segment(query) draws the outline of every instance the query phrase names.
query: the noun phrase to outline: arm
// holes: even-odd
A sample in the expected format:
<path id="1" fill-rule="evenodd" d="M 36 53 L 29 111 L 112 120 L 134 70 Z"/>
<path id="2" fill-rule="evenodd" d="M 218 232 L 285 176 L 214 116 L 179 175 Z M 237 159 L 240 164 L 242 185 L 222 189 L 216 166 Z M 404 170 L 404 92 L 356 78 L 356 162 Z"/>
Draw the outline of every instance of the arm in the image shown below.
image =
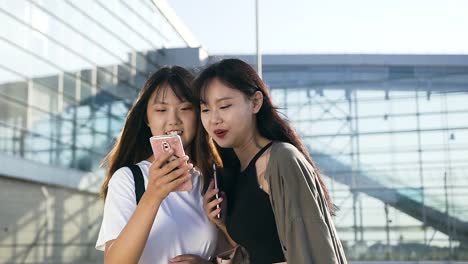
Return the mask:
<path id="1" fill-rule="evenodd" d="M 215 195 L 220 191 L 214 188 L 214 181 L 212 180 L 205 194 L 203 200 L 205 212 L 210 220 L 218 227 L 220 236 L 222 233 L 223 240 L 218 242 L 217 252 L 221 252 L 227 249 L 232 248 L 237 246 L 237 244 L 230 236 L 224 223 L 224 219 L 226 215 L 227 202 L 224 192 L 222 192 L 218 199 L 215 199 Z M 222 219 L 216 218 L 219 213 Z M 220 207 L 217 209 L 217 205 Z"/>
<path id="2" fill-rule="evenodd" d="M 104 263 L 118 263 L 124 261 L 127 263 L 137 263 L 140 258 L 144 248 L 157 212 L 161 203 L 161 200 L 153 200 L 145 192 L 141 200 L 134 213 L 125 227 L 117 238 L 106 243 L 106 246 L 104 259 Z"/>
<path id="3" fill-rule="evenodd" d="M 336 236 L 336 232 L 333 225 L 331 217 L 325 204 L 324 198 L 319 190 L 320 186 L 318 185 L 315 173 L 312 167 L 298 150 L 292 147 L 278 150 L 275 154 L 272 153 L 270 165 L 267 174 L 267 180 L 269 180 L 270 198 L 277 223 L 278 233 L 281 239 L 286 258 L 289 263 L 342 263 L 341 258 L 342 251 L 340 243 Z"/>
<path id="4" fill-rule="evenodd" d="M 216 253 L 219 253 L 224 252 L 238 246 L 238 244 L 233 240 L 229 234 L 225 225 L 223 224 L 222 226 L 218 227 L 219 229 L 219 237 L 216 249 Z"/>
<path id="5" fill-rule="evenodd" d="M 143 195 L 136 209 L 125 226 L 116 239 L 106 242 L 104 263 L 137 263 L 140 258 L 144 248 L 160 205 L 164 198 L 181 184 L 190 179 L 188 172 L 194 165 L 186 164 L 188 157 L 182 157 L 162 166 L 172 154 L 170 153 L 153 163 L 149 170 L 149 180 L 147 190 Z"/>

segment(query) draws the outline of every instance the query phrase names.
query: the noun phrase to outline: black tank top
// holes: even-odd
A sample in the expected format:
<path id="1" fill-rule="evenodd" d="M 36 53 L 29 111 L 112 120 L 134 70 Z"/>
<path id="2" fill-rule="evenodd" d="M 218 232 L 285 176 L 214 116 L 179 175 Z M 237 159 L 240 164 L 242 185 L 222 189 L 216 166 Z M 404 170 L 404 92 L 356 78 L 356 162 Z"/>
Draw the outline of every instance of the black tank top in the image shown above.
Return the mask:
<path id="1" fill-rule="evenodd" d="M 226 225 L 229 233 L 234 240 L 248 250 L 252 264 L 269 264 L 279 262 L 284 262 L 285 258 L 283 253 L 278 235 L 274 216 L 268 194 L 261 189 L 258 183 L 255 163 L 260 156 L 273 144 L 270 142 L 257 153 L 248 165 L 246 169 L 233 179 L 233 185 L 228 194 L 228 208 Z"/>

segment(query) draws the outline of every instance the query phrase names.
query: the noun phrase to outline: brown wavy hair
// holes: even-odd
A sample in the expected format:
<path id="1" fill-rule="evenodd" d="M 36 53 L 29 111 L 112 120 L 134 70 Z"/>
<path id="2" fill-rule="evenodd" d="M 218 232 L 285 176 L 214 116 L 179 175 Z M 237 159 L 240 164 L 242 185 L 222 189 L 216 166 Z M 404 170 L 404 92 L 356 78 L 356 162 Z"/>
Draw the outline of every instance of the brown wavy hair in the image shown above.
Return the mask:
<path id="1" fill-rule="evenodd" d="M 290 143 L 296 147 L 313 167 L 323 191 L 329 212 L 334 214 L 336 208 L 332 203 L 331 198 L 318 169 L 308 153 L 307 149 L 296 133 L 291 127 L 286 120 L 281 117 L 277 109 L 273 104 L 270 97 L 268 88 L 256 72 L 250 65 L 239 59 L 225 59 L 211 65 L 201 72 L 194 82 L 195 100 L 194 104 L 200 117 L 200 103 L 205 101 L 205 96 L 206 88 L 212 80 L 217 79 L 230 88 L 238 90 L 245 94 L 247 97 L 251 97 L 258 91 L 262 92 L 263 96 L 263 103 L 260 110 L 256 115 L 256 124 L 260 134 L 270 140 Z M 226 174 L 230 175 L 239 173 L 240 168 L 239 161 L 233 150 L 219 147 L 208 135 L 204 129 L 200 124 L 197 130 L 196 142 L 195 144 L 198 151 L 206 156 L 198 165 L 204 176 L 204 187 L 203 191 L 206 192 L 207 187 L 213 176 L 213 163 L 222 168 Z M 229 188 L 227 181 L 225 188 Z"/>
<path id="2" fill-rule="evenodd" d="M 107 194 L 109 182 L 112 176 L 119 168 L 129 166 L 148 158 L 153 154 L 149 140 L 152 135 L 151 131 L 147 124 L 147 106 L 149 100 L 154 93 L 164 92 L 163 87 L 170 87 L 180 101 L 194 102 L 192 84 L 194 77 L 190 72 L 183 68 L 178 66 L 171 67 L 163 67 L 149 77 L 145 82 L 136 100 L 127 115 L 124 126 L 112 149 L 105 158 L 102 165 L 107 167 L 106 177 L 101 187 L 101 196 L 105 201 Z M 191 153 L 187 153 L 195 166 L 197 164 L 196 151 L 192 146 Z"/>

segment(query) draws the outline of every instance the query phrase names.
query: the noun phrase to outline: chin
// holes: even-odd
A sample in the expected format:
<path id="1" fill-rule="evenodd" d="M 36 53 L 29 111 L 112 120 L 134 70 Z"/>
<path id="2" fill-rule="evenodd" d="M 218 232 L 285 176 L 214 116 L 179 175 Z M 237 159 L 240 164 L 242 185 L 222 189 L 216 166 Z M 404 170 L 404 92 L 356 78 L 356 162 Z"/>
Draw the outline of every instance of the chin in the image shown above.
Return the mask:
<path id="1" fill-rule="evenodd" d="M 222 148 L 232 148 L 232 144 L 228 143 L 230 142 L 223 141 L 219 142 L 221 141 L 214 140 L 218 146 L 220 146 Z"/>

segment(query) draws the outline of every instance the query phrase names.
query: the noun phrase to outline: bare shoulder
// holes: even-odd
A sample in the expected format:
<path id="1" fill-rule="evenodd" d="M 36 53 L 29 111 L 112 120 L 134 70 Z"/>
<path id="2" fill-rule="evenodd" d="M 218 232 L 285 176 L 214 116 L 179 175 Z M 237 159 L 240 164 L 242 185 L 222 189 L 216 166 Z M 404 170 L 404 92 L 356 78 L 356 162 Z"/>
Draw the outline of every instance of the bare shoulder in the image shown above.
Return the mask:
<path id="1" fill-rule="evenodd" d="M 265 175 L 270 158 L 272 148 L 270 147 L 262 154 L 256 162 L 257 180 L 258 178 L 259 187 L 264 191 L 269 194 L 269 186 L 267 181 L 265 177 Z"/>

